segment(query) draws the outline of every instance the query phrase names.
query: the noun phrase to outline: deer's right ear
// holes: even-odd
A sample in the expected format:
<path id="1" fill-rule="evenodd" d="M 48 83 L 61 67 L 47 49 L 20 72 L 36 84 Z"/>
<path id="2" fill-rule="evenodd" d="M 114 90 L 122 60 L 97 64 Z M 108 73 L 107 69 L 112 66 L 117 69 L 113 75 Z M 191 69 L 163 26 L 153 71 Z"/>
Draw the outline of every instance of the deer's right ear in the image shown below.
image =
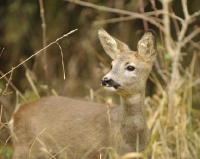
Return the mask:
<path id="1" fill-rule="evenodd" d="M 116 59 L 117 55 L 122 54 L 124 51 L 129 50 L 130 50 L 128 46 L 122 42 L 118 40 L 115 38 L 114 38 L 107 33 L 104 29 L 100 28 L 98 31 L 99 38 L 102 45 L 105 51 L 112 59 Z"/>
<path id="2" fill-rule="evenodd" d="M 153 62 L 156 56 L 157 51 L 156 50 L 156 36 L 154 31 L 152 30 L 148 30 L 148 32 L 147 30 L 141 39 L 138 43 L 138 53 L 144 58 L 145 58 L 146 61 Z"/>

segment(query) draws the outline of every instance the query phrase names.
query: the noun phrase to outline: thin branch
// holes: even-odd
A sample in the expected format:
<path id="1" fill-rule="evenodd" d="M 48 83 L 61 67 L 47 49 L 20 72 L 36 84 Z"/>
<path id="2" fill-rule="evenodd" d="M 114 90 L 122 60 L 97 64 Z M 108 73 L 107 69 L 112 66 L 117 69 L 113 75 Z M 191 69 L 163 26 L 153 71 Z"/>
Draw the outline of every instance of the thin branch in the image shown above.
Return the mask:
<path id="1" fill-rule="evenodd" d="M 182 23 L 184 23 L 184 20 L 180 17 L 179 17 L 173 13 L 166 12 L 165 10 L 155 10 L 157 11 L 146 12 L 145 15 L 147 16 L 151 16 L 156 14 L 159 15 L 166 15 L 170 16 L 170 17 L 175 19 L 181 22 Z"/>
<path id="2" fill-rule="evenodd" d="M 178 41 L 181 42 L 184 37 L 185 34 L 187 30 L 188 24 L 189 23 L 184 23 L 182 26 L 181 31 L 178 37 Z"/>
<path id="3" fill-rule="evenodd" d="M 182 47 L 186 45 L 186 43 L 187 43 L 193 38 L 200 33 L 200 28 L 197 29 L 193 31 L 193 32 L 183 39 L 182 43 L 181 44 Z"/>
<path id="4" fill-rule="evenodd" d="M 190 18 L 193 19 L 198 16 L 200 15 L 200 10 L 196 12 L 191 15 Z"/>
<path id="5" fill-rule="evenodd" d="M 187 30 L 190 18 L 190 16 L 188 12 L 187 5 L 187 0 L 182 0 L 182 5 L 183 11 L 185 18 L 184 22 L 185 21 L 182 25 L 182 28 L 180 33 L 178 37 L 178 41 L 181 42 L 184 37 Z"/>
<path id="6" fill-rule="evenodd" d="M 187 88 L 189 89 L 193 87 L 198 87 L 196 86 L 200 84 L 200 78 L 199 78 L 197 79 L 188 85 Z"/>
<path id="7" fill-rule="evenodd" d="M 144 14 L 145 12 L 144 9 L 144 4 L 143 0 L 139 0 L 140 4 L 140 10 L 141 14 L 145 15 Z M 147 31 L 148 29 L 148 24 L 146 20 L 143 20 L 143 22 L 144 30 Z"/>
<path id="8" fill-rule="evenodd" d="M 156 11 L 146 12 L 142 15 L 149 17 L 147 16 L 151 16 L 151 18 L 155 19 L 156 22 L 156 20 L 158 16 L 158 15 L 162 15 L 166 14 L 167 15 L 171 17 L 169 18 L 173 18 L 181 22 L 182 25 L 185 21 L 181 18 L 177 16 L 173 13 L 169 13 L 162 10 L 154 10 Z M 96 21 L 94 25 L 98 25 L 108 23 L 113 23 L 123 21 L 135 19 L 139 18 L 135 16 L 130 15 L 132 16 L 123 17 L 115 18 L 108 19 L 106 20 Z M 156 18 L 156 19 L 152 16 L 157 15 Z M 131 13 L 133 13 L 132 11 Z"/>
<path id="9" fill-rule="evenodd" d="M 166 30 L 165 27 L 157 22 L 153 17 L 149 17 L 149 15 L 155 15 L 155 12 L 151 12 L 142 14 L 137 13 L 119 9 L 106 7 L 105 6 L 101 6 L 86 2 L 78 0 L 64 0 L 66 1 L 80 5 L 96 9 L 114 13 L 128 15 L 135 17 L 135 18 L 132 19 L 140 19 L 145 20 L 161 29 L 164 34 L 168 37 L 168 42 L 169 42 L 172 44 L 168 47 L 169 49 L 167 50 L 171 53 L 171 57 L 173 55 L 173 51 L 174 51 L 171 47 L 171 45 L 174 46 L 175 46 L 173 39 L 172 40 L 171 35 L 169 31 L 170 30 Z M 178 19 L 182 24 L 183 20 L 177 16 L 173 14 L 167 13 L 165 10 L 157 13 L 161 14 L 162 12 L 162 14 L 167 16 L 169 19 L 169 16 L 171 16 L 177 19 Z M 168 1 L 170 0 L 166 0 L 164 1 Z M 105 22 L 103 21 L 102 21 L 100 22 Z M 163 4 L 163 1 L 162 2 Z"/>
<path id="10" fill-rule="evenodd" d="M 5 77 L 6 75 L 10 73 L 14 70 L 20 66 L 24 63 L 26 62 L 41 52 L 45 49 L 49 47 L 53 44 L 54 44 L 63 38 L 66 37 L 74 32 L 78 30 L 79 29 L 76 29 L 69 32 L 70 33 L 65 34 L 61 37 L 57 39 L 55 40 L 57 41 L 52 42 L 49 44 L 44 48 L 40 50 L 34 54 L 32 55 L 28 58 L 22 62 L 20 63 L 16 66 L 12 68 L 13 69 L 9 71 L 2 76 L 0 78 L 1 79 Z"/>
<path id="11" fill-rule="evenodd" d="M 153 24 L 158 27 L 166 34 L 168 34 L 167 33 L 164 27 L 158 23 L 152 18 L 154 17 L 149 17 L 147 16 L 152 16 L 156 14 L 161 15 L 159 14 L 167 15 L 178 20 L 182 23 L 184 22 L 182 18 L 179 17 L 174 14 L 172 14 L 162 10 L 160 10 L 155 13 L 155 11 L 151 12 L 147 12 L 143 14 L 140 14 L 135 12 L 131 12 L 119 9 L 113 8 L 102 6 L 97 5 L 90 3 L 78 0 L 74 1 L 75 0 L 64 0 L 66 1 L 80 5 L 92 8 L 109 12 L 111 12 L 119 14 L 129 15 L 131 17 L 114 18 L 109 20 L 105 20 L 99 21 L 94 23 L 94 25 L 100 24 L 109 23 L 119 22 L 125 20 L 130 20 L 139 18 L 140 19 L 145 20 Z"/>
<path id="12" fill-rule="evenodd" d="M 28 102 L 27 99 L 23 96 L 23 94 L 15 87 L 12 82 L 10 81 L 10 84 L 11 86 L 16 92 L 19 92 L 19 95 L 27 103 Z M 0 71 L 0 75 L 2 75 L 3 78 L 5 78 L 6 81 L 8 82 L 9 79 L 6 76 L 4 76 L 4 73 Z M 3 76 L 4 76 L 4 77 Z"/>
<path id="13" fill-rule="evenodd" d="M 43 0 L 39 0 L 40 10 L 40 14 L 42 22 L 42 26 L 43 38 L 43 48 L 46 47 L 46 25 L 44 13 L 44 9 Z M 44 54 L 44 67 L 45 77 L 46 83 L 48 87 L 49 92 L 48 90 L 49 93 L 51 89 L 51 86 L 49 76 L 49 70 L 47 55 L 46 50 L 47 49 L 43 50 Z"/>
<path id="14" fill-rule="evenodd" d="M 173 24 L 174 22 L 174 27 L 176 31 L 176 35 L 178 36 L 180 32 L 180 27 L 179 27 L 177 19 L 173 18 L 172 17 Z M 174 12 L 171 4 L 170 7 L 170 13 L 173 13 L 174 15 Z M 184 21 L 183 22 L 184 24 Z M 183 25 L 183 24 L 182 23 L 182 25 Z"/>
<path id="15" fill-rule="evenodd" d="M 0 124 L 2 121 L 1 122 L 2 117 L 1 119 L 3 110 L 3 105 L 1 105 L 0 114 Z M 0 129 L 1 131 L 1 127 Z"/>
<path id="16" fill-rule="evenodd" d="M 44 11 L 43 0 L 39 0 L 40 8 L 40 14 L 42 22 L 43 37 L 43 47 L 46 47 L 46 24 L 45 20 Z M 46 53 L 46 50 L 44 50 L 44 53 Z"/>
<path id="17" fill-rule="evenodd" d="M 166 36 L 164 36 L 165 40 L 165 45 L 168 52 L 171 56 L 172 58 L 174 55 L 174 49 L 172 48 L 172 44 L 170 38 L 171 40 L 171 35 L 170 22 L 169 15 L 165 14 L 163 16 L 163 21 L 164 29 L 165 27 L 167 34 L 166 32 Z M 165 12 L 169 12 L 169 5 L 170 1 L 168 0 L 163 0 L 165 1 L 161 1 L 162 5 L 163 5 L 163 9 Z"/>
<path id="18" fill-rule="evenodd" d="M 113 23 L 125 21 L 136 19 L 137 19 L 137 17 L 131 16 L 125 16 L 127 17 L 122 17 L 114 18 L 103 20 L 98 21 L 94 21 L 93 25 L 100 25 L 104 24 Z"/>
<path id="19" fill-rule="evenodd" d="M 144 15 L 137 13 L 123 10 L 119 9 L 113 8 L 102 6 L 97 5 L 90 3 L 78 0 L 64 0 L 66 1 L 80 5 L 96 9 L 105 11 L 110 12 L 116 13 L 119 14 L 129 15 L 135 17 L 135 19 L 139 18 L 140 19 L 145 20 L 155 25 L 156 26 L 161 28 L 164 33 L 166 33 L 165 28 L 163 26 L 156 22 L 157 21 L 151 18 L 153 17 L 147 17 L 144 13 Z"/>
<path id="20" fill-rule="evenodd" d="M 10 76 L 6 84 L 6 87 L 2 93 L 4 95 L 6 95 L 6 93 L 8 86 L 9 86 L 12 79 L 12 76 L 13 70 L 12 68 Z"/>
<path id="21" fill-rule="evenodd" d="M 183 14 L 184 12 L 185 20 L 187 20 L 187 22 L 190 18 L 190 16 L 188 12 L 187 4 L 187 0 L 181 0 L 182 2 Z"/>
<path id="22" fill-rule="evenodd" d="M 156 67 L 158 72 L 163 79 L 166 84 L 166 88 L 168 84 L 168 74 L 165 75 L 163 71 L 161 70 L 157 59 L 155 62 L 155 67 Z M 156 19 L 159 24 L 161 23 L 161 19 L 158 18 L 158 8 L 157 10 L 155 2 L 154 0 L 150 0 L 151 4 L 152 4 L 152 8 L 153 8 L 155 13 Z M 164 40 L 162 31 L 161 30 L 159 26 L 160 40 L 161 38 L 162 50 L 163 55 L 164 55 L 166 51 L 165 48 Z M 166 61 L 164 57 L 164 62 L 165 68 L 167 68 L 166 63 Z"/>
<path id="23" fill-rule="evenodd" d="M 127 16 L 125 17 L 121 17 L 108 19 L 104 20 L 94 21 L 93 25 L 100 25 L 104 24 L 113 23 L 125 21 L 137 19 L 139 18 L 136 16 Z M 158 27 L 161 27 L 163 28 L 160 29 L 164 32 L 165 32 L 164 29 L 162 26 L 163 25 L 158 25 L 154 23 L 151 23 Z M 150 18 L 156 21 L 156 18 L 152 17 Z M 146 15 L 145 12 L 144 15 Z"/>
<path id="24" fill-rule="evenodd" d="M 164 72 L 160 67 L 158 60 L 155 60 L 155 66 L 158 73 L 166 84 L 168 82 L 168 78 L 167 77 L 164 73 Z"/>
<path id="25" fill-rule="evenodd" d="M 200 50 L 200 45 L 196 42 L 195 42 L 192 40 L 190 40 L 189 43 L 194 47 L 199 50 Z"/>
<path id="26" fill-rule="evenodd" d="M 0 58 L 2 56 L 4 49 L 3 47 L 0 54 Z"/>
<path id="27" fill-rule="evenodd" d="M 143 19 L 144 16 L 138 13 L 134 13 L 132 12 L 119 9 L 107 7 L 103 6 L 97 5 L 90 3 L 78 0 L 64 0 L 66 1 L 77 4 L 88 7 L 96 9 L 105 11 L 110 12 L 118 13 L 119 14 L 132 15 L 132 16 L 134 15 L 140 17 L 142 17 Z"/>

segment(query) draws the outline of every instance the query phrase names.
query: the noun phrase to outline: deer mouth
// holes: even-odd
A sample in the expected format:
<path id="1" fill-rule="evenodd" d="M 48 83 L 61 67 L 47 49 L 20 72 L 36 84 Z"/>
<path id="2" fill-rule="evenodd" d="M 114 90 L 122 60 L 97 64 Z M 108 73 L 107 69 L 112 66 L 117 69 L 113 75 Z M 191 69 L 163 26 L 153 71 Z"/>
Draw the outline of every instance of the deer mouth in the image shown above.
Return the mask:
<path id="1" fill-rule="evenodd" d="M 112 79 L 104 78 L 103 78 L 101 82 L 101 85 L 105 87 L 106 88 L 111 88 L 118 89 L 120 86 L 120 84 L 119 84 Z"/>

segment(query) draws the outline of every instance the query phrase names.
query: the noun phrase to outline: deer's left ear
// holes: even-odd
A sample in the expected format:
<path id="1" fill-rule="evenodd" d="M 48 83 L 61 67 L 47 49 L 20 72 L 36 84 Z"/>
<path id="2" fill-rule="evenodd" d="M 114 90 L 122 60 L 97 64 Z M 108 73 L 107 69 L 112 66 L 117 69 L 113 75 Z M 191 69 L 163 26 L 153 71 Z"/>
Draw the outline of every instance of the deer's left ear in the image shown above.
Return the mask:
<path id="1" fill-rule="evenodd" d="M 155 34 L 153 30 L 149 30 L 146 32 L 145 33 L 141 39 L 138 43 L 138 47 L 137 45 L 139 55 L 143 57 L 143 59 L 144 57 L 146 61 L 153 62 L 155 58 L 157 53 L 156 46 L 156 38 Z"/>
<path id="2" fill-rule="evenodd" d="M 105 51 L 112 59 L 116 59 L 117 56 L 124 53 L 125 51 L 129 51 L 130 50 L 128 46 L 122 42 L 115 38 L 109 35 L 105 30 L 101 28 L 101 29 L 98 30 L 98 33 L 100 41 Z"/>

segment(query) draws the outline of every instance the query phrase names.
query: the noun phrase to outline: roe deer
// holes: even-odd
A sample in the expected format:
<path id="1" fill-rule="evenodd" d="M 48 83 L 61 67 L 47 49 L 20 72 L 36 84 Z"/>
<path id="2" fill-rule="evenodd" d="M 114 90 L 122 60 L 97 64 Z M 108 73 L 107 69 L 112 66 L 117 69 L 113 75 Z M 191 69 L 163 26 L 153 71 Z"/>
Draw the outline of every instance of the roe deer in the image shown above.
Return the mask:
<path id="1" fill-rule="evenodd" d="M 109 148 L 115 150 L 120 156 L 130 152 L 144 151 L 148 144 L 150 137 L 150 133 L 146 123 L 144 107 L 146 81 L 147 81 L 150 72 L 156 55 L 156 41 L 154 32 L 150 30 L 146 32 L 138 43 L 137 51 L 131 51 L 127 45 L 120 41 L 112 37 L 103 29 L 99 29 L 98 34 L 102 45 L 106 53 L 113 59 L 111 71 L 102 78 L 102 86 L 120 95 L 122 102 L 122 106 L 116 107 L 110 107 L 108 112 L 107 106 L 96 103 L 75 100 L 63 97 L 50 97 L 42 98 L 34 102 L 20 106 L 14 113 L 10 122 L 12 137 L 14 148 L 13 159 L 22 159 L 35 158 L 39 159 L 52 158 L 62 158 L 75 159 L 73 158 L 92 159 L 109 158 L 110 156 L 106 152 Z"/>

